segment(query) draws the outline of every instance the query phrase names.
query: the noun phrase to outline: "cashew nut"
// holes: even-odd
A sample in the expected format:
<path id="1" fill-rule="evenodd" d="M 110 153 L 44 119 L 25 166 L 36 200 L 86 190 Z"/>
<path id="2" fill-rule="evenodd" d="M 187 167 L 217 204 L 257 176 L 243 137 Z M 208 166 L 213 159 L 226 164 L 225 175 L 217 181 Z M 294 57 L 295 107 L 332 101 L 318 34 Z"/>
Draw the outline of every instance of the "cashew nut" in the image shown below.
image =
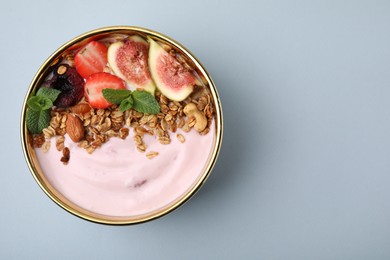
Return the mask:
<path id="1" fill-rule="evenodd" d="M 194 117 L 196 122 L 194 126 L 194 129 L 199 132 L 201 132 L 206 128 L 207 124 L 207 119 L 205 115 L 200 111 L 198 110 L 196 105 L 193 103 L 189 103 L 184 107 L 183 111 L 187 117 Z"/>

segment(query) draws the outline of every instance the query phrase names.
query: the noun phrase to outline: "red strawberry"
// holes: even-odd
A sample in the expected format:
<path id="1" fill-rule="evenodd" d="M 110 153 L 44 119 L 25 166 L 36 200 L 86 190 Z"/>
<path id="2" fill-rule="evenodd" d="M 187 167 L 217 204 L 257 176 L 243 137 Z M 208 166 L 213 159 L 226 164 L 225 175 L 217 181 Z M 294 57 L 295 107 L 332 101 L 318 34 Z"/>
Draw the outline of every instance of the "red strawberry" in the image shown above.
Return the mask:
<path id="1" fill-rule="evenodd" d="M 99 72 L 91 75 L 86 81 L 84 88 L 85 95 L 91 107 L 96 108 L 107 108 L 112 104 L 103 97 L 102 90 L 107 88 L 114 89 L 126 89 L 126 86 L 123 80 L 114 75 L 107 73 L 103 72 Z"/>
<path id="2" fill-rule="evenodd" d="M 95 41 L 91 41 L 86 45 L 79 51 L 77 53 L 74 60 L 76 69 L 79 74 L 84 78 L 87 78 L 94 73 L 103 72 L 104 69 L 107 63 L 107 54 L 108 48 L 102 43 Z"/>

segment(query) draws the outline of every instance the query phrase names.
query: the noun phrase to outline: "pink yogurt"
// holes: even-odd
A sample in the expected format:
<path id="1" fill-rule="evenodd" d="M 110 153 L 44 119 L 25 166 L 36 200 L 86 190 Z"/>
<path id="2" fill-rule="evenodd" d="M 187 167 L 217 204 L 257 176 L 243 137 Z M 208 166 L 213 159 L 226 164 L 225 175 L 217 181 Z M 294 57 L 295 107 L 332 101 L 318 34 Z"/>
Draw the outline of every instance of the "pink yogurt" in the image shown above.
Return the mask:
<path id="1" fill-rule="evenodd" d="M 68 165 L 63 165 L 60 161 L 62 154 L 54 148 L 55 138 L 51 140 L 52 146 L 46 154 L 39 148 L 35 150 L 42 169 L 49 182 L 62 194 L 69 200 L 83 208 L 96 213 L 112 216 L 134 216 L 151 212 L 167 205 L 182 196 L 191 186 L 195 184 L 202 173 L 215 144 L 215 126 L 213 122 L 209 134 L 202 136 L 194 130 L 184 134 L 180 129 L 175 133 L 171 133 L 171 143 L 167 145 L 160 144 L 155 136 L 145 135 L 144 140 L 147 146 L 146 153 L 139 153 L 132 137 L 132 130 L 125 140 L 113 137 L 90 155 L 85 149 L 78 147 L 76 143 L 72 142 L 69 137 L 65 135 L 65 144 L 70 150 L 70 160 Z M 152 159 L 148 159 L 145 154 L 149 151 L 156 151 L 160 154 Z M 176 136 L 180 132 L 186 139 L 184 143 L 179 142 Z"/>

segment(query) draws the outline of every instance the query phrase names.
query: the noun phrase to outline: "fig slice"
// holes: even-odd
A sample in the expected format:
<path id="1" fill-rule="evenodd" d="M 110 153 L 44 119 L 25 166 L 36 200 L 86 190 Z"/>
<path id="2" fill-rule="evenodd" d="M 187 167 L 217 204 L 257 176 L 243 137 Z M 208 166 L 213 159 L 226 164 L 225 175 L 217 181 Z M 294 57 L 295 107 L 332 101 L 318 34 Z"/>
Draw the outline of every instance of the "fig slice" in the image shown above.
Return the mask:
<path id="1" fill-rule="evenodd" d="M 155 86 L 150 74 L 148 63 L 148 53 L 149 45 L 147 41 L 137 35 L 133 35 L 123 41 L 119 41 L 111 44 L 108 49 L 108 62 L 114 74 L 126 81 L 130 88 L 137 89 L 143 89 L 154 95 Z"/>
<path id="2" fill-rule="evenodd" d="M 160 92 L 167 97 L 172 100 L 177 101 L 181 101 L 185 99 L 190 95 L 193 90 L 197 80 L 194 74 L 188 69 L 183 66 L 175 57 L 171 55 L 166 51 L 156 42 L 152 38 L 147 38 L 150 44 L 149 49 L 149 66 L 152 78 Z"/>

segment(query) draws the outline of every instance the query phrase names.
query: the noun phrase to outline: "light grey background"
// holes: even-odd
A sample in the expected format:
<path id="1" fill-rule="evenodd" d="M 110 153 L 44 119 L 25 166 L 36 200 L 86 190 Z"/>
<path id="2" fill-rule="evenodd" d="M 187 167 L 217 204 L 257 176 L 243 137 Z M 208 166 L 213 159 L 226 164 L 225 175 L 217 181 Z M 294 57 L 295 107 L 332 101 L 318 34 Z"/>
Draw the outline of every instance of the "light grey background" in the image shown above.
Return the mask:
<path id="1" fill-rule="evenodd" d="M 1 136 L 1 188 L 0 259 L 390 259 L 390 56 L 390 1 L 119 1 L 13 1 L 3 2 L 0 13 L 1 33 Z M 171 214 L 152 222 L 135 226 L 114 227 L 95 224 L 77 218 L 58 207 L 41 191 L 28 170 L 22 154 L 19 135 L 19 122 L 22 102 L 30 82 L 41 64 L 59 46 L 72 38 L 89 30 L 110 25 L 136 25 L 156 30 L 176 39 L 192 51 L 206 67 L 216 83 L 224 107 L 225 137 L 219 160 L 208 182 L 192 200 Z"/>

